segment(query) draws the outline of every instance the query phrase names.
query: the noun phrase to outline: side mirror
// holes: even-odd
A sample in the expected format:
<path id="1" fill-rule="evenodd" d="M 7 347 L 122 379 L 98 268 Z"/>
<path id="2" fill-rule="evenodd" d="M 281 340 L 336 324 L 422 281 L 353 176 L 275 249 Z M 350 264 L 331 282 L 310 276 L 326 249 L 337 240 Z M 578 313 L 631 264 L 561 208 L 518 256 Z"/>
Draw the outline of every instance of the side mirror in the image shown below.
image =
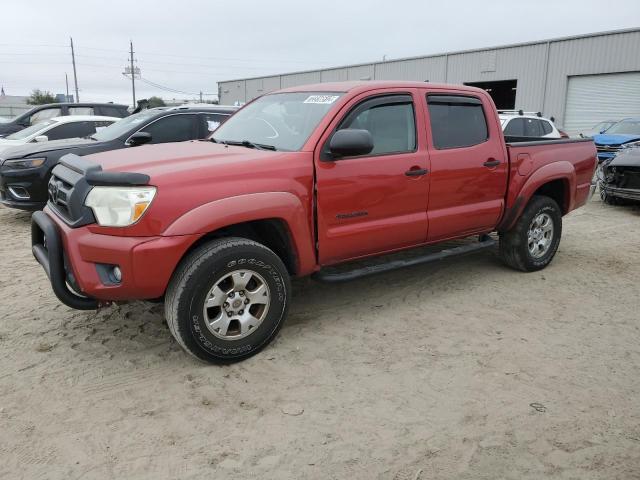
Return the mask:
<path id="1" fill-rule="evenodd" d="M 140 131 L 142 132 L 137 132 L 132 135 L 127 142 L 131 146 L 137 146 L 142 145 L 151 141 L 153 137 L 149 133 Z"/>
<path id="2" fill-rule="evenodd" d="M 371 134 L 368 130 L 360 129 L 343 129 L 335 132 L 331 139 L 329 147 L 331 153 L 333 157 L 366 155 L 373 150 L 374 146 L 373 138 Z"/>
<path id="3" fill-rule="evenodd" d="M 36 136 L 34 140 L 39 143 L 42 142 L 47 142 L 48 140 L 48 136 L 44 135 L 38 135 L 40 136 Z"/>

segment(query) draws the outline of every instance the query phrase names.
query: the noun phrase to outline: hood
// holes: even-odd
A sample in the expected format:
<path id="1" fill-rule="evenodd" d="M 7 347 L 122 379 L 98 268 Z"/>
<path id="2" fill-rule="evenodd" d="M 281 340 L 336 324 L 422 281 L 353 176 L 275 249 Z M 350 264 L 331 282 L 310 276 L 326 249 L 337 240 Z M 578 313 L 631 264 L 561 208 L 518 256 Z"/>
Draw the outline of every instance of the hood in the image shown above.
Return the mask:
<path id="1" fill-rule="evenodd" d="M 25 144 L 23 140 L 9 140 L 2 138 L 0 138 L 0 152 L 1 152 L 9 148 L 20 146 Z"/>
<path id="2" fill-rule="evenodd" d="M 201 179 L 210 175 L 233 174 L 250 171 L 259 164 L 264 164 L 264 160 L 280 157 L 290 154 L 290 152 L 278 152 L 253 149 L 237 146 L 228 146 L 206 141 L 195 140 L 184 142 L 148 145 L 99 153 L 87 156 L 88 160 L 100 164 L 104 171 L 112 171 L 142 173 L 151 176 L 151 183 L 160 183 L 171 180 L 178 174 L 186 172 L 198 172 Z"/>
<path id="3" fill-rule="evenodd" d="M 596 145 L 616 145 L 623 144 L 628 142 L 640 140 L 640 135 L 616 134 L 608 134 L 604 134 L 594 135 L 593 138 Z"/>
<path id="4" fill-rule="evenodd" d="M 20 158 L 37 154 L 49 152 L 64 149 L 78 147 L 85 145 L 91 144 L 92 146 L 100 143 L 93 140 L 80 138 L 73 138 L 71 139 L 55 140 L 37 143 L 19 144 L 21 146 L 15 146 L 5 152 L 2 156 L 4 158 Z M 2 146 L 2 139 L 0 139 L 0 150 Z"/>
<path id="5" fill-rule="evenodd" d="M 640 167 L 640 148 L 625 148 L 620 151 L 606 166 L 613 166 Z"/>

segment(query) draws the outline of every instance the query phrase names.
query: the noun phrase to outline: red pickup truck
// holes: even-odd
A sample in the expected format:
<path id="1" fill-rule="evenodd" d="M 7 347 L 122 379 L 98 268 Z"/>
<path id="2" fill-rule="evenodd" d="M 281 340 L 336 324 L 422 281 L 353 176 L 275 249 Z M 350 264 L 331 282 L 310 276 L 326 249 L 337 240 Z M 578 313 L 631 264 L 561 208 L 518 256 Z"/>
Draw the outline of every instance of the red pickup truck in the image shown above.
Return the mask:
<path id="1" fill-rule="evenodd" d="M 234 115 L 207 140 L 147 146 L 80 157 L 67 154 L 53 171 L 47 208 L 32 217 L 33 253 L 48 275 L 54 292 L 63 303 L 77 309 L 94 309 L 106 303 L 138 299 L 163 299 L 169 328 L 182 347 L 199 359 L 214 362 L 234 361 L 253 355 L 273 339 L 285 319 L 291 299 L 290 276 L 312 275 L 323 281 L 343 281 L 403 266 L 431 261 L 494 246 L 498 233 L 500 254 L 507 265 L 525 272 L 543 268 L 552 260 L 560 241 L 563 215 L 585 204 L 591 193 L 597 152 L 591 139 L 559 140 L 503 137 L 494 103 L 486 92 L 476 88 L 425 83 L 376 81 L 311 85 L 286 89 L 257 98 Z M 479 241 L 410 258 L 354 267 L 332 267 L 352 260 L 475 235 Z"/>

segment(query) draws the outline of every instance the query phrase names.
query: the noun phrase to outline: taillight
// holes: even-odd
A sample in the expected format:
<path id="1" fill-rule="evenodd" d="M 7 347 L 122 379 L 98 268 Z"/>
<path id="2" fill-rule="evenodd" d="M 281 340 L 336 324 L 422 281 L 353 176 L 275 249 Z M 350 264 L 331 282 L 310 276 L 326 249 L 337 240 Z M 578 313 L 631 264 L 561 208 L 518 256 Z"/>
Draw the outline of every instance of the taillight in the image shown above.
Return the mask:
<path id="1" fill-rule="evenodd" d="M 565 132 L 561 130 L 558 130 L 560 134 L 561 137 L 564 138 L 569 138 L 569 135 Z"/>

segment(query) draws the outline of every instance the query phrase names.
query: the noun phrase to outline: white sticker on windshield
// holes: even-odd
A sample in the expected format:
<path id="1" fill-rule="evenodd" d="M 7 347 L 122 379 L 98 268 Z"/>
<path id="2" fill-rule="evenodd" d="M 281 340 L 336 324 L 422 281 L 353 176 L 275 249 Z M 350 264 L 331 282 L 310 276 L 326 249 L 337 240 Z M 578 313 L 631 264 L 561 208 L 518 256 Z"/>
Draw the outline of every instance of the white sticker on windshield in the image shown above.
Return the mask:
<path id="1" fill-rule="evenodd" d="M 302 103 L 319 104 L 331 104 L 337 100 L 340 96 L 332 95 L 311 95 Z"/>

